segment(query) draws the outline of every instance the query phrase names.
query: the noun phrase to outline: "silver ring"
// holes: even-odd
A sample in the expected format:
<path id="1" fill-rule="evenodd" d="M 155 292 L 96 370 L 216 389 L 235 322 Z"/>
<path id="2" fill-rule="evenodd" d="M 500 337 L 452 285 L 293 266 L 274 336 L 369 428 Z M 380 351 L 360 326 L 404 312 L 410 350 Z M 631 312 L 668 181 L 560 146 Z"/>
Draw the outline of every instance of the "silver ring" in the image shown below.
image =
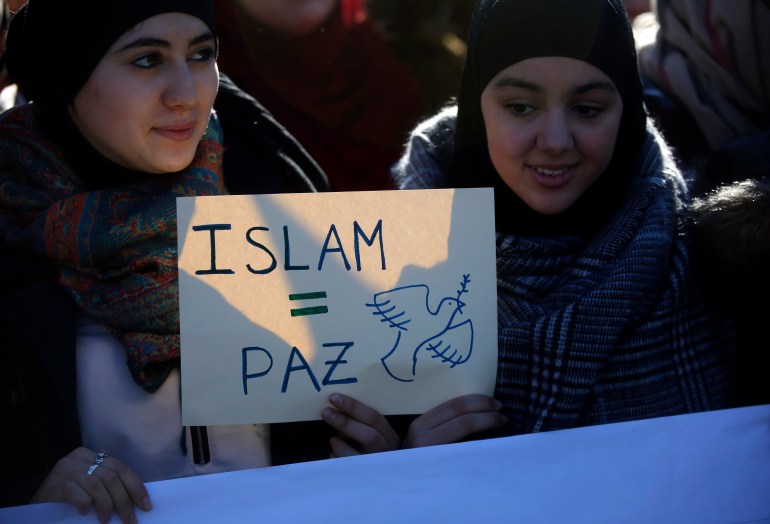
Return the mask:
<path id="1" fill-rule="evenodd" d="M 102 464 L 108 455 L 108 452 L 104 450 L 100 450 L 97 454 L 94 464 L 90 466 L 87 471 L 87 475 L 92 475 L 95 470 Z"/>

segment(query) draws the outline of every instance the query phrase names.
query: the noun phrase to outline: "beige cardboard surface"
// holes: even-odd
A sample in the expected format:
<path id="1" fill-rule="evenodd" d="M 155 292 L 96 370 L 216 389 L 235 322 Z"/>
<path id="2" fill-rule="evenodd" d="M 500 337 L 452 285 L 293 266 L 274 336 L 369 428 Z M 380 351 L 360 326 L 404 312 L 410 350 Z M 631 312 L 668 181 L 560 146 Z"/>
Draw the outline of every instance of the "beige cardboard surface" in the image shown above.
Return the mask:
<path id="1" fill-rule="evenodd" d="M 179 250 L 183 424 L 188 425 L 263 423 L 318 419 L 330 393 L 337 391 L 355 397 L 385 414 L 419 414 L 447 399 L 467 393 L 492 394 L 496 375 L 497 341 L 495 245 L 492 189 L 459 189 L 201 197 L 177 199 Z"/>

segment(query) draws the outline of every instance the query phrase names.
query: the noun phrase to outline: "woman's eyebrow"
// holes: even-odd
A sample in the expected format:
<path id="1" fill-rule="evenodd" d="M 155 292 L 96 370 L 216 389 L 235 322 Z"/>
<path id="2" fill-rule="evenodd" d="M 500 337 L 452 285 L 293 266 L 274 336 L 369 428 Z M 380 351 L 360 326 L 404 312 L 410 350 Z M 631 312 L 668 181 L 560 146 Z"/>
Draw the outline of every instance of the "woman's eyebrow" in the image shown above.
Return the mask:
<path id="1" fill-rule="evenodd" d="M 614 85 L 610 82 L 604 81 L 594 81 L 576 87 L 573 91 L 574 94 L 583 94 L 595 90 L 602 90 L 607 91 L 613 93 L 618 92 Z"/>
<path id="2" fill-rule="evenodd" d="M 494 85 L 495 88 L 520 88 L 528 90 L 540 92 L 544 90 L 542 87 L 534 83 L 518 78 L 514 77 L 504 76 L 496 81 Z"/>
<path id="3" fill-rule="evenodd" d="M 118 53 L 120 53 L 132 49 L 146 47 L 155 47 L 170 48 L 171 44 L 168 40 L 152 37 L 141 37 L 130 41 L 118 49 Z M 193 46 L 208 41 L 215 40 L 215 36 L 210 32 L 206 32 L 190 40 L 189 46 Z"/>
<path id="4" fill-rule="evenodd" d="M 525 80 L 519 78 L 506 76 L 499 79 L 494 83 L 494 88 L 516 88 L 528 90 L 535 92 L 544 92 L 545 88 L 538 84 Z M 599 80 L 590 82 L 576 86 L 572 91 L 573 94 L 583 94 L 595 90 L 601 90 L 615 93 L 617 91 L 613 84 L 609 82 Z"/>

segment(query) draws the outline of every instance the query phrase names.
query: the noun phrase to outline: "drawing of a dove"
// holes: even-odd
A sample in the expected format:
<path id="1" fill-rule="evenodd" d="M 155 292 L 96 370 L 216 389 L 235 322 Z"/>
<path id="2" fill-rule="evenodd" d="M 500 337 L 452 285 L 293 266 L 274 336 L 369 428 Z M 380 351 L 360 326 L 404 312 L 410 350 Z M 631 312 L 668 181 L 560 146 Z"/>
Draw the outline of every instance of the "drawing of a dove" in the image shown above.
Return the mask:
<path id="1" fill-rule="evenodd" d="M 464 318 L 462 295 L 468 292 L 467 288 L 471 275 L 463 275 L 463 279 L 455 297 L 449 296 L 441 299 L 435 309 L 431 307 L 429 286 L 422 284 L 404 286 L 374 294 L 372 303 L 366 303 L 368 307 L 374 308 L 373 315 L 381 317 L 379 321 L 397 332 L 395 344 L 381 360 L 388 374 L 394 379 L 405 382 L 412 382 L 416 376 L 418 359 L 429 357 L 452 367 L 462 364 L 470 358 L 473 347 L 473 324 L 470 318 Z"/>

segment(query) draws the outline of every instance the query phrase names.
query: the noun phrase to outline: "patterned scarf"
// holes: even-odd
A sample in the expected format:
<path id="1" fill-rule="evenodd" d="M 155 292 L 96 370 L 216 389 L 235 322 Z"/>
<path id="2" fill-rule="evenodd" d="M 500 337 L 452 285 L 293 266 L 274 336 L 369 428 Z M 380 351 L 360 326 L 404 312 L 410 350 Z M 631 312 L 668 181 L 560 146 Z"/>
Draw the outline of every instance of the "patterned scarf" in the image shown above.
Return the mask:
<path id="1" fill-rule="evenodd" d="M 88 192 L 66 162 L 57 146 L 44 137 L 32 105 L 13 108 L 0 115 L 0 234 L 8 244 L 50 259 L 59 269 L 60 285 L 72 296 L 84 317 L 93 318 L 111 329 L 126 349 L 128 364 L 135 381 L 149 392 L 155 391 L 178 362 L 180 348 L 177 266 L 176 197 L 222 194 L 222 137 L 218 120 L 213 116 L 191 165 L 178 173 L 160 175 L 123 185 Z M 99 173 L 100 177 L 110 177 L 110 173 Z"/>
<path id="2" fill-rule="evenodd" d="M 498 316 L 498 371 L 495 397 L 502 401 L 510 422 L 507 434 L 525 433 L 715 409 L 728 406 L 727 363 L 736 344 L 731 323 L 702 299 L 691 275 L 687 243 L 684 236 L 682 214 L 687 197 L 683 179 L 655 130 L 650 126 L 643 153 L 628 191 L 617 212 L 600 229 L 587 235 L 554 232 L 550 235 L 508 234 L 497 232 Z M 446 166 L 452 160 L 454 114 L 449 110 L 422 125 L 413 136 L 406 154 L 397 167 L 400 188 L 446 187 Z"/>

